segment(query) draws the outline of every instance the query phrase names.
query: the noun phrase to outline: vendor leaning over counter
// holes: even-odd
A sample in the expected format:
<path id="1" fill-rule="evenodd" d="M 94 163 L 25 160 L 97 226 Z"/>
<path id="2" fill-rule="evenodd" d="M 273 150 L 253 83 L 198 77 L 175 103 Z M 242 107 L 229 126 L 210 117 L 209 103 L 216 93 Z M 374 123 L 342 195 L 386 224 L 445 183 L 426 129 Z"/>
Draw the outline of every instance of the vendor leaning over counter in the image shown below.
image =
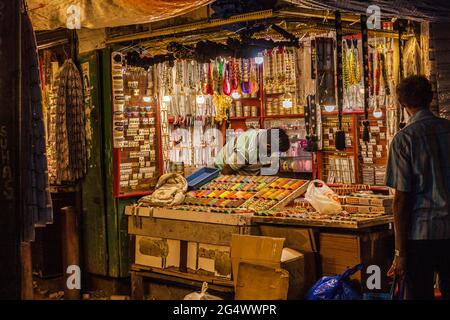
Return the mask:
<path id="1" fill-rule="evenodd" d="M 278 159 L 278 152 L 285 152 L 289 150 L 290 146 L 289 137 L 283 129 L 275 129 L 250 129 L 241 133 L 226 143 L 224 147 L 219 152 L 216 157 L 215 166 L 222 170 L 222 174 L 257 175 L 261 175 L 261 168 L 266 168 L 268 174 L 277 174 L 279 162 Z M 277 160 L 275 163 L 270 160 Z"/>

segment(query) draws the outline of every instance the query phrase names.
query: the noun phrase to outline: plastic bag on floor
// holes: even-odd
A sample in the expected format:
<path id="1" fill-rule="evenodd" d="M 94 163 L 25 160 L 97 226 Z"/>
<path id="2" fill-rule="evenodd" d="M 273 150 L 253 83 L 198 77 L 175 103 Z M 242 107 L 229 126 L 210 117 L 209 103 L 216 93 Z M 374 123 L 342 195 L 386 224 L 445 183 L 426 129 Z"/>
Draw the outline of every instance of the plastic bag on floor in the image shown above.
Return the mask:
<path id="1" fill-rule="evenodd" d="M 352 268 L 347 269 L 345 272 L 339 275 L 335 276 L 322 277 L 319 281 L 317 281 L 313 287 L 308 291 L 306 299 L 309 300 L 361 300 L 362 298 L 361 294 L 354 289 L 349 283 L 349 277 L 355 273 L 363 268 L 363 264 L 359 264 Z"/>
<path id="2" fill-rule="evenodd" d="M 323 181 L 319 180 L 314 180 L 310 182 L 305 195 L 305 199 L 309 202 L 314 209 L 323 214 L 337 214 L 342 211 L 342 207 L 339 201 L 336 193 L 326 185 Z M 316 182 L 322 185 L 321 187 L 316 186 Z"/>
<path id="3" fill-rule="evenodd" d="M 212 295 L 211 295 L 207 293 L 208 285 L 205 281 L 202 286 L 201 292 L 194 292 L 189 294 L 184 297 L 184 300 L 223 300 L 222 298 Z"/>

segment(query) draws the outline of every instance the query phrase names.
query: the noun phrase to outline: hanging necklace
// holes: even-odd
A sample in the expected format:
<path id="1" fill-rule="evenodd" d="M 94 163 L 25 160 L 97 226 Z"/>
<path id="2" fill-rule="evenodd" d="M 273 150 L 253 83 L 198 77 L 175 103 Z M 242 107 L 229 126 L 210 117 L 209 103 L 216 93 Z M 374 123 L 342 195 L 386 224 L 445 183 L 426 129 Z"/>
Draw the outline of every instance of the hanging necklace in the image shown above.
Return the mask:
<path id="1" fill-rule="evenodd" d="M 206 90 L 205 90 L 207 95 L 211 95 L 214 93 L 213 84 L 213 78 L 212 74 L 211 63 L 208 63 L 207 69 L 206 82 Z"/>
<path id="2" fill-rule="evenodd" d="M 223 81 L 223 85 L 222 90 L 224 95 L 230 96 L 231 92 L 231 85 L 230 81 L 231 73 L 231 62 L 227 62 L 225 66 Z"/>
<path id="3" fill-rule="evenodd" d="M 213 75 L 215 86 L 215 90 L 213 90 L 219 94 L 223 93 L 221 91 L 221 85 L 223 81 L 223 62 L 221 58 L 218 62 L 217 60 L 216 62 Z"/>
<path id="4" fill-rule="evenodd" d="M 250 65 L 250 59 L 242 59 L 242 80 L 241 87 L 242 93 L 247 94 L 249 94 L 251 90 L 251 86 L 249 73 L 248 73 Z"/>
<path id="5" fill-rule="evenodd" d="M 255 63 L 251 63 L 250 72 L 250 91 L 251 95 L 257 94 L 258 90 L 257 71 L 257 67 Z"/>
<path id="6" fill-rule="evenodd" d="M 233 61 L 233 72 L 231 84 L 231 91 L 237 90 L 238 86 L 238 69 L 239 67 L 237 63 L 235 58 Z"/>

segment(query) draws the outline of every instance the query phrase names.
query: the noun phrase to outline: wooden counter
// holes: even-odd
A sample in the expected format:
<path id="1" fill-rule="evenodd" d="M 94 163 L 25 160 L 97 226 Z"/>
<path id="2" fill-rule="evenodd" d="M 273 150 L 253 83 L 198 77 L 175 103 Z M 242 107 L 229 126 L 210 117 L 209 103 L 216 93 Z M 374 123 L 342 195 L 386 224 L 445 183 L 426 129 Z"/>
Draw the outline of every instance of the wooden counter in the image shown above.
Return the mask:
<path id="1" fill-rule="evenodd" d="M 285 217 L 256 216 L 255 216 L 251 219 L 254 223 L 263 224 L 287 225 L 291 226 L 306 227 L 319 227 L 323 228 L 344 229 L 349 229 L 353 230 L 362 229 L 379 226 L 387 226 L 393 222 L 393 216 L 383 216 L 375 218 L 368 220 L 349 223 L 347 222 L 341 222 L 329 220 L 328 221 L 320 220 L 312 220 L 295 218 Z"/>

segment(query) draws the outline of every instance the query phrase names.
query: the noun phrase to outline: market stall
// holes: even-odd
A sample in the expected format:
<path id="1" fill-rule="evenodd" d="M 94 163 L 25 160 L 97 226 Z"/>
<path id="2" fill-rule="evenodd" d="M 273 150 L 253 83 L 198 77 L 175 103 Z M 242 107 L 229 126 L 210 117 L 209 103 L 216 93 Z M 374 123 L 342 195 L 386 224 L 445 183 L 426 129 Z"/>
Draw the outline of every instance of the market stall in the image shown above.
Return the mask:
<path id="1" fill-rule="evenodd" d="M 306 282 L 309 287 L 319 276 L 336 274 L 359 263 L 387 266 L 392 252 L 391 197 L 383 182 L 389 144 L 405 117 L 395 98 L 395 86 L 404 75 L 425 70 L 417 49 L 417 25 L 403 20 L 382 22 L 379 29 L 367 29 L 366 17 L 337 12 L 327 15 L 329 21 L 310 16 L 311 12 L 295 9 L 276 12 L 269 10 L 196 24 L 131 34 L 127 28 L 115 28 L 107 31 L 107 48 L 82 57 L 80 68 L 83 79 L 86 110 L 86 160 L 88 168 L 83 186 L 83 213 L 89 226 L 83 235 L 91 247 L 86 262 L 89 272 L 116 277 L 125 277 L 131 272 L 139 283 L 139 271 L 199 282 L 203 279 L 233 288 L 232 281 L 237 281 L 230 268 L 232 234 L 283 238 L 286 249 L 293 249 L 303 255 L 310 274 Z M 275 176 L 216 176 L 211 182 L 192 185 L 181 204 L 152 207 L 148 201 L 164 173 L 177 173 L 185 177 L 204 169 L 213 170 L 216 157 L 224 144 L 237 138 L 246 130 L 281 128 L 288 134 L 290 148 L 272 158 L 279 168 Z M 339 195 L 340 211 L 325 214 L 304 197 L 313 179 L 319 179 Z M 56 178 L 65 173 L 54 159 L 61 158 L 62 151 L 56 148 L 54 155 L 50 152 L 50 169 Z M 364 284 L 365 272 L 355 275 Z M 68 148 L 76 154 L 75 143 L 70 143 Z"/>
<path id="2" fill-rule="evenodd" d="M 242 40 L 222 42 L 224 31 L 210 33 L 210 42 L 200 36 L 183 40 L 182 36 L 167 46 L 154 48 L 152 39 L 135 46 L 121 47 L 115 43 L 111 55 L 114 196 L 123 204 L 128 221 L 128 232 L 132 237 L 131 253 L 133 282 L 142 283 L 144 277 L 170 276 L 172 281 L 206 281 L 236 288 L 231 268 L 232 234 L 283 238 L 286 249 L 294 249 L 304 257 L 308 278 L 302 278 L 309 286 L 322 275 L 334 275 L 360 263 L 379 266 L 383 270 L 389 266 L 393 248 L 392 213 L 392 197 L 383 185 L 389 144 L 403 118 L 401 110 L 395 100 L 395 87 L 403 73 L 404 59 L 412 59 L 404 51 L 404 41 L 415 41 L 400 24 L 384 23 L 382 30 L 368 30 L 364 18 L 355 17 L 352 24 L 342 20 L 337 12 L 334 25 L 314 23 L 306 32 L 290 19 L 281 28 L 275 23 L 261 33 L 252 32 L 251 48 Z M 159 177 L 164 173 L 177 173 L 187 177 L 205 167 L 213 168 L 216 155 L 224 144 L 235 139 L 245 130 L 282 128 L 287 132 L 291 148 L 275 157 L 279 170 L 275 176 L 217 176 L 211 181 L 195 185 L 185 195 L 184 201 L 174 206 L 153 207 L 145 201 L 135 205 L 138 196 L 150 197 Z M 312 179 L 319 179 L 339 195 L 340 211 L 325 214 L 304 197 Z M 364 292 L 367 274 L 361 271 L 355 276 Z M 141 285 L 133 285 L 139 297 L 144 295 Z M 383 274 L 381 290 L 386 290 L 387 279 Z M 294 297 L 304 297 L 305 290 Z"/>

